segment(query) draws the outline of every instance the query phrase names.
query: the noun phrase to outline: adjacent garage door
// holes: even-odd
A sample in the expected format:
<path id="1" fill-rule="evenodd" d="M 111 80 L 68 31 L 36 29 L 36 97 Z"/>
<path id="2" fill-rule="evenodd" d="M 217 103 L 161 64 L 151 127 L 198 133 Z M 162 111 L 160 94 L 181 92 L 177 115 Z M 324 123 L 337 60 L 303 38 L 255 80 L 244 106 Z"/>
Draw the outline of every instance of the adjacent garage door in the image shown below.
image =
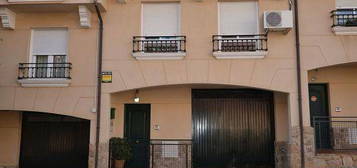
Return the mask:
<path id="1" fill-rule="evenodd" d="M 192 96 L 193 126 L 193 164 L 195 168 L 223 168 L 227 167 L 252 168 L 264 167 L 265 168 L 274 168 L 274 135 L 273 94 L 267 91 L 253 90 L 220 90 L 212 89 L 210 90 L 193 90 Z"/>
<path id="2" fill-rule="evenodd" d="M 88 168 L 89 135 L 90 121 L 71 117 L 38 113 L 28 113 L 24 112 L 23 119 L 20 162 L 20 168 Z"/>

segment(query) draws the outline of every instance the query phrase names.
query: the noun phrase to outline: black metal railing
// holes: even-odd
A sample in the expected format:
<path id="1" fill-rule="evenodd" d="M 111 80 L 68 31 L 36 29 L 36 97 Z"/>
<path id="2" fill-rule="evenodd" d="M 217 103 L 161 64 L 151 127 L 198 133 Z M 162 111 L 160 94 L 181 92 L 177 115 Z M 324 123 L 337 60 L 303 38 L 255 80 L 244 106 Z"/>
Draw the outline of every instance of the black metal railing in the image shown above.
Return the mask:
<path id="1" fill-rule="evenodd" d="M 169 53 L 182 52 L 186 52 L 186 36 L 134 36 L 133 39 L 133 52 L 158 53 Z"/>
<path id="2" fill-rule="evenodd" d="M 317 150 L 357 150 L 357 117 L 319 117 L 315 116 L 313 119 L 313 125 L 315 133 L 315 144 Z"/>
<path id="3" fill-rule="evenodd" d="M 339 26 L 350 27 L 357 26 L 357 8 L 353 8 L 349 9 L 340 9 L 334 10 L 331 12 L 331 16 L 333 19 L 333 23 L 332 27 Z"/>
<path id="4" fill-rule="evenodd" d="M 72 65 L 71 63 L 19 63 L 18 79 L 28 79 L 57 78 L 71 79 L 70 72 Z"/>
<path id="5" fill-rule="evenodd" d="M 152 140 L 151 144 L 150 145 L 150 168 L 168 168 L 166 167 L 175 168 L 192 168 L 192 157 L 191 159 L 192 151 L 192 144 L 190 140 Z"/>
<path id="6" fill-rule="evenodd" d="M 267 40 L 268 42 L 267 35 L 265 34 L 262 34 L 258 35 L 215 35 L 212 37 L 213 45 L 213 52 L 249 52 L 264 51 L 268 51 Z"/>

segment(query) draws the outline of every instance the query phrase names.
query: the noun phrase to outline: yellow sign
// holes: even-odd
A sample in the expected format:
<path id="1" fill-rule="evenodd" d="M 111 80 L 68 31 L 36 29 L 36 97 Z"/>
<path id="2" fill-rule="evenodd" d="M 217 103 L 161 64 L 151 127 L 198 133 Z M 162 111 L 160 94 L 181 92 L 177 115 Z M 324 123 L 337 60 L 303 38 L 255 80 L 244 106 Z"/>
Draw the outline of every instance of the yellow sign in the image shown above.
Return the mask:
<path id="1" fill-rule="evenodd" d="M 112 83 L 112 72 L 102 72 L 102 83 Z"/>

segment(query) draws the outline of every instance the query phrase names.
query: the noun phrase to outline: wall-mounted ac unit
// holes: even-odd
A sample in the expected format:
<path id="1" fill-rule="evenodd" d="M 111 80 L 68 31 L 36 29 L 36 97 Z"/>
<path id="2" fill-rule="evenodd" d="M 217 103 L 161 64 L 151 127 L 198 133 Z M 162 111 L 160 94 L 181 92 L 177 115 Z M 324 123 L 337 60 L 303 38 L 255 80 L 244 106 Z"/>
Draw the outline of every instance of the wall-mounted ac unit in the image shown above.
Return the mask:
<path id="1" fill-rule="evenodd" d="M 293 27 L 293 15 L 292 11 L 288 10 L 283 10 L 279 11 L 265 11 L 264 14 L 264 28 L 269 31 L 279 31 L 286 32 L 290 31 Z"/>

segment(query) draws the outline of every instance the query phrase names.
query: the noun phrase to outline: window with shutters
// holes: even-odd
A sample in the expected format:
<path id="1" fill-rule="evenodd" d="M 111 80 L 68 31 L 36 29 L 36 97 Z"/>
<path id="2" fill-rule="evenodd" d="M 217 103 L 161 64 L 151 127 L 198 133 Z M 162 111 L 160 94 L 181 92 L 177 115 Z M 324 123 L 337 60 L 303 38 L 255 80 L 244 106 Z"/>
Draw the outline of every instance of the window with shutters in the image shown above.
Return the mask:
<path id="1" fill-rule="evenodd" d="M 219 2 L 218 5 L 218 25 L 219 35 L 213 35 L 213 49 L 214 55 L 218 58 L 225 58 L 216 56 L 222 56 L 223 53 L 228 58 L 234 58 L 238 54 L 244 54 L 242 56 L 248 56 L 248 58 L 263 58 L 267 51 L 267 38 L 265 34 L 260 34 L 259 32 L 258 1 L 238 1 L 234 2 Z M 235 55 L 228 55 L 233 53 Z"/>
<path id="2" fill-rule="evenodd" d="M 331 11 L 331 17 L 333 18 L 333 22 L 332 29 L 335 34 L 340 35 L 357 35 L 357 1 L 355 0 L 336 0 L 336 10 Z"/>
<path id="3" fill-rule="evenodd" d="M 171 58 L 176 58 L 177 53 L 182 53 L 186 52 L 185 45 L 186 37 L 180 35 L 180 3 L 143 3 L 142 6 L 142 26 L 141 24 L 142 36 L 135 36 L 133 40 L 133 53 L 136 58 L 153 58 L 149 56 L 153 56 L 156 58 L 163 58 L 162 56 L 166 55 L 171 55 L 170 59 Z M 141 57 L 145 53 L 145 57 Z"/>
<path id="4" fill-rule="evenodd" d="M 66 79 L 70 79 L 70 74 L 71 64 L 67 61 L 68 30 L 64 28 L 46 28 L 42 29 L 32 29 L 31 50 L 29 63 L 19 63 L 19 79 Z"/>
<path id="5" fill-rule="evenodd" d="M 336 0 L 336 8 L 340 9 L 341 8 L 357 8 L 357 1 L 355 0 Z"/>

